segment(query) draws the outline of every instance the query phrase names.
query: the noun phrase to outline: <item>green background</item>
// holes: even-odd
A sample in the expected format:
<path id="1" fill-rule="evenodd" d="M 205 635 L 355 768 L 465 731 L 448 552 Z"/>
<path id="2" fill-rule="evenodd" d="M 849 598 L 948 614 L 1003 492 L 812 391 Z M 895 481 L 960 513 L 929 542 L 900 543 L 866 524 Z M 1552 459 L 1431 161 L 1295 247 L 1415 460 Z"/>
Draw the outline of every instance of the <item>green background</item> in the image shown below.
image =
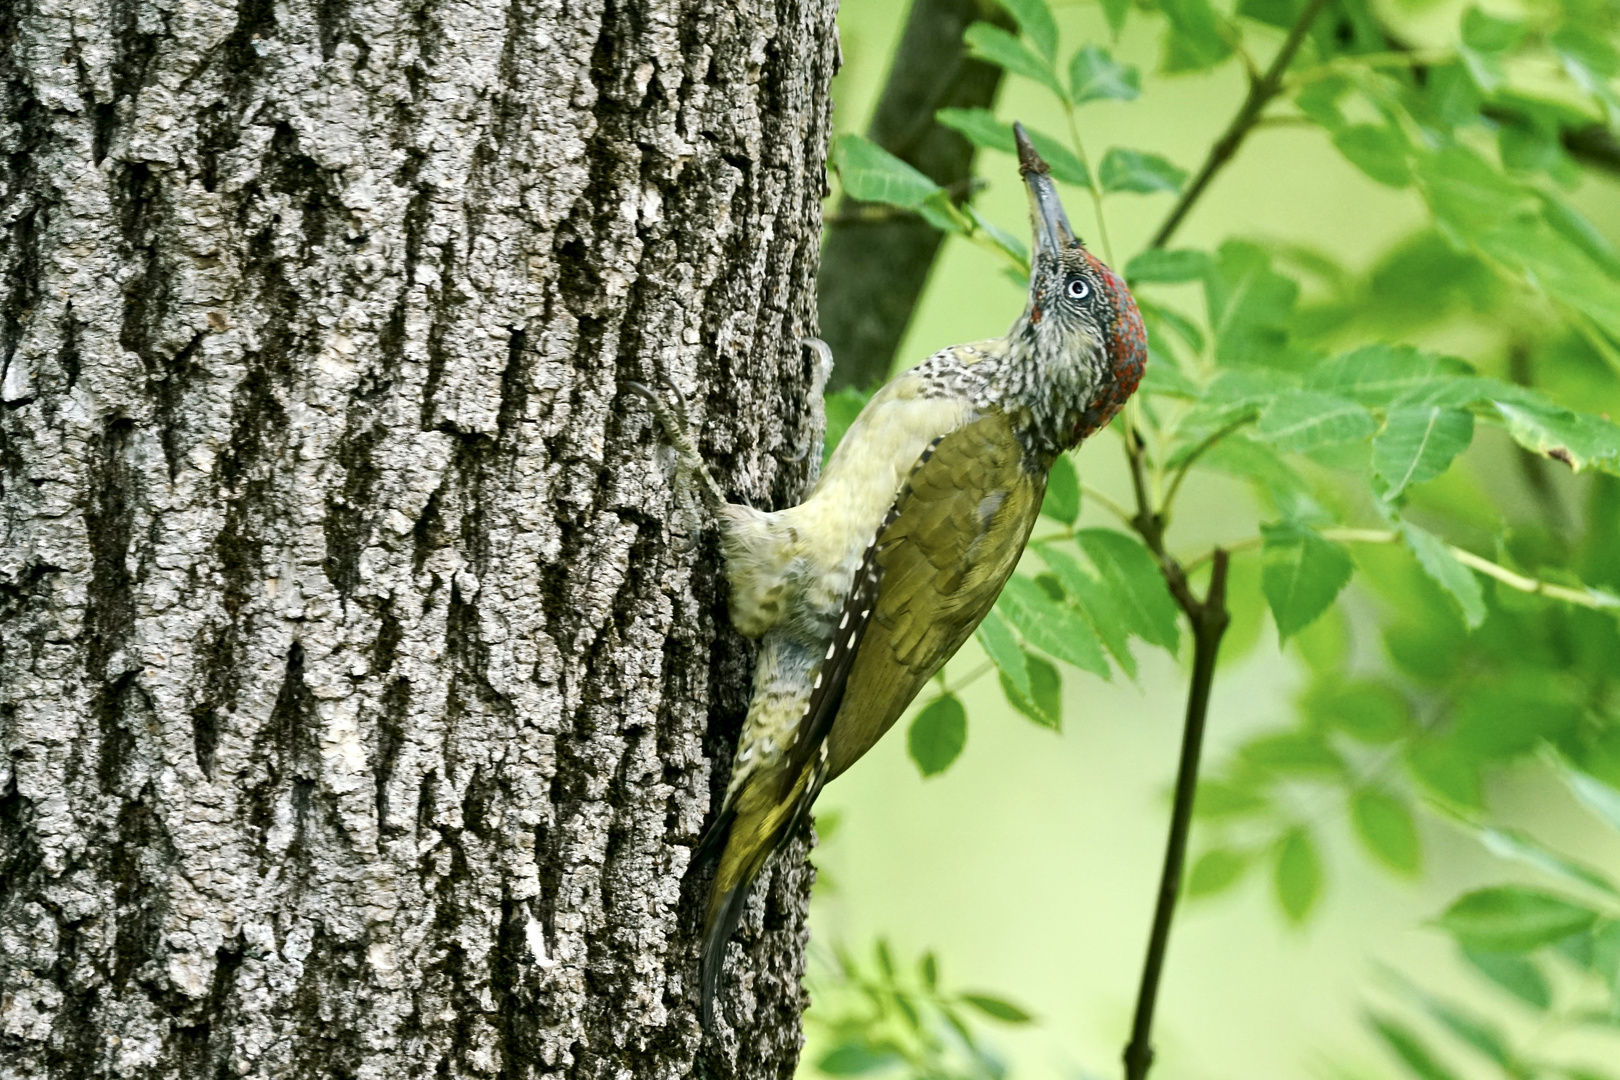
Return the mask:
<path id="1" fill-rule="evenodd" d="M 812 908 L 812 994 L 829 973 L 825 952 L 835 942 L 867 954 L 875 938 L 887 938 L 902 961 L 933 948 L 951 987 L 996 992 L 1037 1015 L 1028 1028 L 986 1027 L 1017 1077 L 1119 1076 L 1161 862 L 1185 693 L 1186 671 L 1163 653 L 1140 648 L 1137 684 L 1065 670 L 1064 733 L 1043 730 L 1009 709 L 992 677 L 962 692 L 970 717 L 967 751 L 944 775 L 924 781 L 905 753 L 904 723 L 819 799 L 818 820 L 839 820 L 814 857 L 824 879 Z M 1325 899 L 1301 929 L 1279 918 L 1264 869 L 1221 897 L 1183 906 L 1174 932 L 1156 1028 L 1157 1078 L 1269 1078 L 1397 1075 L 1361 1020 L 1362 1005 L 1390 1000 L 1376 975 L 1379 962 L 1400 968 L 1432 988 L 1486 1007 L 1502 995 L 1463 970 L 1449 941 L 1424 924 L 1464 889 L 1516 876 L 1466 836 L 1421 815 L 1426 870 L 1414 881 L 1380 871 L 1351 837 L 1342 797 L 1323 794 L 1319 804 L 1298 807 L 1324 839 Z M 1381 188 L 1345 161 L 1318 128 L 1286 126 L 1258 130 L 1195 209 L 1175 244 L 1210 249 L 1229 237 L 1308 243 L 1358 271 L 1427 219 L 1417 191 Z M 1103 102 L 1084 110 L 1082 137 L 1094 165 L 1111 145 L 1154 150 L 1192 172 L 1242 99 L 1242 71 L 1230 63 L 1211 75 L 1158 76 L 1158 24 L 1134 16 L 1113 52 L 1143 70 L 1143 98 L 1128 107 Z M 899 358 L 908 367 L 944 345 L 1003 334 L 1025 300 L 989 252 L 949 239 Z M 1306 673 L 1295 649 L 1280 653 L 1269 615 L 1252 650 L 1242 651 L 1241 630 L 1215 685 L 1207 762 L 1247 736 L 1286 724 Z M 851 0 L 838 15 L 845 64 L 833 85 L 837 131 L 862 132 L 906 13 L 903 2 Z M 1492 782 L 1486 796 L 1496 818 L 1559 836 L 1562 848 L 1599 867 L 1620 867 L 1620 840 L 1579 810 L 1553 779 L 1521 771 Z M 1243 485 L 1204 473 L 1193 477 L 1170 538 L 1177 550 L 1255 534 L 1260 511 Z M 1485 431 L 1446 484 L 1461 498 L 1480 484 L 1509 509 L 1530 505 L 1504 437 Z M 1117 261 L 1138 252 L 1173 203 L 1170 195 L 1114 195 L 1105 205 Z M 996 223 L 1026 237 L 1023 196 L 1012 157 L 981 152 L 978 170 L 991 184 L 976 203 Z M 1096 435 L 1075 457 L 1084 482 L 1129 502 L 1119 438 L 1111 431 Z M 996 115 L 1063 131 L 1057 106 L 1027 82 L 1008 79 Z M 1339 614 L 1353 657 L 1378 653 L 1370 599 L 1359 576 Z M 1091 2 L 1056 7 L 1065 51 L 1108 38 L 1100 8 Z M 1572 198 L 1608 236 L 1620 236 L 1620 188 L 1589 180 Z M 1491 368 L 1484 329 L 1456 323 L 1423 343 Z M 1460 4 L 1400 13 L 1419 40 L 1426 24 L 1454 35 Z M 1097 232 L 1089 198 L 1071 188 L 1064 195 L 1072 222 L 1089 241 Z M 1258 605 L 1257 559 L 1236 561 L 1233 590 Z M 1620 416 L 1620 401 L 1566 400 L 1582 388 L 1563 387 L 1566 404 Z M 959 676 L 980 665 L 972 643 L 948 669 Z M 813 1022 L 801 1076 L 813 1076 L 819 1046 Z M 1592 1040 L 1593 1063 L 1609 1061 L 1614 1045 Z M 1080 524 L 1113 524 L 1090 506 Z M 1562 477 L 1573 495 L 1586 481 Z M 1545 388 L 1560 397 L 1556 372 Z"/>

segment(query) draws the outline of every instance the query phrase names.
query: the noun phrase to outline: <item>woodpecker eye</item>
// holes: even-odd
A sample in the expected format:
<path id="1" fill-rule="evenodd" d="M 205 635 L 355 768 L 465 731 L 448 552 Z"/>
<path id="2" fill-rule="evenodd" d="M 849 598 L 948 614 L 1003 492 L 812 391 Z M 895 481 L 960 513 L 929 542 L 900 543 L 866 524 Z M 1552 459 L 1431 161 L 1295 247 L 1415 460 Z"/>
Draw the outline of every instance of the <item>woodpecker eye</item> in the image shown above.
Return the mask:
<path id="1" fill-rule="evenodd" d="M 1092 290 L 1090 284 L 1084 278 L 1076 277 L 1069 280 L 1066 287 L 1066 295 L 1073 300 L 1086 300 L 1091 294 Z"/>

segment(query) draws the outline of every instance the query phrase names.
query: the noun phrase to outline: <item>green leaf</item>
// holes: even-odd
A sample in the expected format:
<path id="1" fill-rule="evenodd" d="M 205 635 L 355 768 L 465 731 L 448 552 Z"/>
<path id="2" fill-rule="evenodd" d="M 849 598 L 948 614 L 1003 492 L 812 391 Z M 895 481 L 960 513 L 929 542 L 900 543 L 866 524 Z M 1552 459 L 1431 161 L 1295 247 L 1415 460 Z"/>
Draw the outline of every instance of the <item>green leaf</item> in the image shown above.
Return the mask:
<path id="1" fill-rule="evenodd" d="M 1188 876 L 1186 894 L 1189 899 L 1211 896 L 1226 890 L 1236 883 L 1251 864 L 1252 858 L 1249 854 L 1229 849 L 1217 848 L 1206 852 L 1197 860 Z"/>
<path id="2" fill-rule="evenodd" d="M 1551 851 L 1527 834 L 1515 829 L 1469 825 L 1470 829 L 1486 849 L 1500 858 L 1511 859 L 1574 883 L 1598 890 L 1620 898 L 1620 891 L 1613 882 L 1595 870 L 1558 853 Z"/>
<path id="3" fill-rule="evenodd" d="M 1493 404 L 1504 421 L 1510 435 L 1524 448 L 1563 462 L 1577 473 L 1590 467 L 1620 476 L 1620 427 L 1598 417 L 1576 413 L 1556 407 L 1498 401 Z"/>
<path id="4" fill-rule="evenodd" d="M 1081 497 L 1079 480 L 1071 460 L 1067 455 L 1058 455 L 1048 475 L 1046 489 L 1041 509 L 1042 514 L 1071 526 L 1079 516 Z"/>
<path id="5" fill-rule="evenodd" d="M 970 204 L 966 208 L 967 213 L 977 227 L 1016 262 L 1027 270 L 1029 263 L 1029 253 L 1023 242 L 983 216 L 978 209 Z"/>
<path id="6" fill-rule="evenodd" d="M 1200 819 L 1218 820 L 1249 816 L 1268 809 L 1270 803 L 1263 795 L 1247 787 L 1219 780 L 1203 780 L 1198 784 L 1194 807 L 1194 815 Z"/>
<path id="7" fill-rule="evenodd" d="M 1117 41 L 1126 21 L 1130 8 L 1131 0 L 1100 0 L 1110 29 L 1112 39 Z"/>
<path id="8" fill-rule="evenodd" d="M 1419 841 L 1415 823 L 1410 811 L 1404 803 L 1384 791 L 1368 788 L 1357 791 L 1351 798 L 1351 814 L 1357 835 L 1371 852 L 1388 867 L 1402 874 L 1412 875 L 1418 871 L 1420 859 Z"/>
<path id="9" fill-rule="evenodd" d="M 877 964 L 886 982 L 892 985 L 896 975 L 896 969 L 889 946 L 886 939 L 880 938 L 875 942 L 874 953 Z"/>
<path id="10" fill-rule="evenodd" d="M 833 143 L 833 160 L 845 192 L 858 201 L 882 203 L 914 209 L 941 188 L 925 175 L 861 135 L 845 134 Z"/>
<path id="11" fill-rule="evenodd" d="M 1472 1047 L 1505 1069 L 1508 1076 L 1519 1077 L 1529 1076 L 1529 1071 L 1520 1066 L 1509 1049 L 1505 1038 L 1495 1025 L 1477 1016 L 1431 994 L 1392 970 L 1390 975 L 1403 991 L 1437 1022 L 1464 1043 Z"/>
<path id="12" fill-rule="evenodd" d="M 1099 168 L 1099 177 L 1103 190 L 1109 192 L 1132 192 L 1149 194 L 1159 192 L 1178 193 L 1187 176 L 1187 172 L 1158 154 L 1112 147 L 1105 155 Z"/>
<path id="13" fill-rule="evenodd" d="M 1021 692 L 1003 672 L 1000 682 L 1010 705 L 1038 724 L 1056 731 L 1061 731 L 1061 678 L 1056 668 L 1043 658 L 1026 652 L 1023 656 L 1028 675 L 1029 693 Z"/>
<path id="14" fill-rule="evenodd" d="M 1534 199 L 1521 186 L 1505 177 L 1473 151 L 1454 144 L 1436 154 L 1421 157 L 1416 172 L 1432 210 L 1441 224 L 1464 238 L 1471 238 L 1490 232 L 1510 220 L 1530 214 L 1536 209 Z"/>
<path id="15" fill-rule="evenodd" d="M 836 1047 L 823 1056 L 817 1064 L 819 1071 L 832 1076 L 854 1076 L 885 1069 L 904 1060 L 895 1050 L 887 1048 L 875 1049 L 858 1039 L 853 1039 Z"/>
<path id="16" fill-rule="evenodd" d="M 1291 318 L 1298 293 L 1297 283 L 1271 269 L 1270 254 L 1258 245 L 1237 241 L 1223 243 L 1217 253 L 1215 271 L 1206 277 L 1205 288 L 1210 324 L 1217 342 L 1216 355 L 1221 364 L 1272 363 L 1283 353 L 1287 342 L 1286 322 Z"/>
<path id="17" fill-rule="evenodd" d="M 1056 602 L 1033 580 L 1015 573 L 1006 584 L 996 606 L 1004 618 L 1014 626 L 1028 643 L 1056 658 L 1106 678 L 1111 671 L 1100 642 L 1088 623 L 1075 611 Z"/>
<path id="18" fill-rule="evenodd" d="M 1400 532 L 1408 547 L 1412 550 L 1424 572 L 1443 588 L 1458 605 L 1469 628 L 1473 630 L 1482 624 L 1487 614 L 1481 587 L 1475 575 L 1458 560 L 1443 542 L 1418 526 L 1402 520 L 1400 524 Z"/>
<path id="19" fill-rule="evenodd" d="M 1160 6 L 1170 22 L 1165 42 L 1165 69 L 1168 74 L 1204 70 L 1216 66 L 1231 55 L 1232 49 L 1222 32 L 1221 20 L 1207 0 L 1161 0 Z"/>
<path id="20" fill-rule="evenodd" d="M 1567 73 L 1573 81 L 1605 107 L 1612 125 L 1620 108 L 1620 104 L 1609 81 L 1620 69 L 1620 54 L 1602 32 L 1592 33 L 1571 20 L 1554 33 L 1551 40 Z"/>
<path id="21" fill-rule="evenodd" d="M 1245 763 L 1257 769 L 1272 773 L 1301 775 L 1342 773 L 1345 767 L 1342 759 L 1316 732 L 1286 732 L 1253 738 L 1241 748 L 1241 754 Z"/>
<path id="22" fill-rule="evenodd" d="M 1277 899 L 1287 917 L 1295 923 L 1303 922 L 1319 898 L 1322 883 L 1319 857 L 1310 834 L 1302 828 L 1295 828 L 1286 835 L 1278 846 L 1274 874 L 1274 883 Z"/>
<path id="23" fill-rule="evenodd" d="M 932 992 L 936 991 L 938 986 L 938 962 L 934 953 L 930 951 L 924 954 L 919 963 L 919 970 L 922 982 L 926 989 Z"/>
<path id="24" fill-rule="evenodd" d="M 1402 188 L 1411 184 L 1412 173 L 1408 160 L 1408 143 L 1398 129 L 1389 126 L 1366 124 L 1345 126 L 1334 133 L 1333 142 L 1343 156 L 1370 178 L 1389 187 Z"/>
<path id="25" fill-rule="evenodd" d="M 998 997 L 982 993 L 969 993 L 961 995 L 961 1000 L 991 1018 L 1010 1024 L 1026 1024 L 1033 1020 L 1032 1015 L 1018 1006 Z"/>
<path id="26" fill-rule="evenodd" d="M 1550 298 L 1588 317 L 1612 337 L 1620 336 L 1620 285 L 1582 246 L 1554 227 L 1545 213 L 1542 217 L 1507 221 L 1490 230 L 1477 233 L 1473 238 L 1480 249 L 1519 275 Z"/>
<path id="27" fill-rule="evenodd" d="M 826 422 L 823 460 L 824 464 L 871 397 L 871 392 L 852 387 L 846 387 L 835 392 L 827 394 L 824 399 Z"/>
<path id="28" fill-rule="evenodd" d="M 1330 725 L 1360 741 L 1375 744 L 1385 744 L 1396 740 L 1407 734 L 1411 723 L 1410 710 L 1405 699 L 1396 691 L 1377 683 L 1361 681 L 1328 687 L 1314 687 L 1302 703 L 1308 715 L 1317 722 Z"/>
<path id="29" fill-rule="evenodd" d="M 1070 69 L 1071 93 L 1076 104 L 1097 100 L 1131 101 L 1138 97 L 1140 92 L 1139 74 L 1134 66 L 1119 64 L 1107 50 L 1088 44 L 1078 51 L 1072 59 Z"/>
<path id="30" fill-rule="evenodd" d="M 1317 365 L 1307 376 L 1306 388 L 1354 400 L 1368 406 L 1383 407 L 1441 385 L 1466 372 L 1460 362 L 1444 360 L 1411 347 L 1379 344 L 1365 347 L 1331 358 Z M 1435 274 L 1431 267 L 1424 273 Z"/>
<path id="31" fill-rule="evenodd" d="M 940 189 L 931 194 L 916 210 L 917 214 L 932 227 L 946 234 L 966 235 L 968 230 L 964 226 L 961 220 L 961 213 L 944 190 Z M 964 208 L 971 212 L 971 205 Z"/>
<path id="32" fill-rule="evenodd" d="M 1453 709 L 1450 741 L 1457 750 L 1480 761 L 1509 760 L 1524 755 L 1548 741 L 1555 741 L 1578 727 L 1585 708 L 1570 688 L 1551 672 L 1534 668 L 1509 669 L 1499 678 L 1477 678 L 1457 692 Z"/>
<path id="33" fill-rule="evenodd" d="M 1131 259 L 1126 268 L 1126 278 L 1133 285 L 1148 283 L 1177 283 L 1201 280 L 1211 271 L 1211 260 L 1205 252 L 1194 250 L 1149 248 Z"/>
<path id="34" fill-rule="evenodd" d="M 1019 646 L 1015 635 L 996 611 L 991 610 L 981 622 L 976 632 L 977 639 L 1000 674 L 1004 683 L 1010 684 L 1021 696 L 1028 697 L 1031 692 L 1031 684 L 1024 651 Z"/>
<path id="35" fill-rule="evenodd" d="M 1263 550 L 1262 587 L 1275 618 L 1280 638 L 1285 639 L 1311 623 L 1332 603 L 1352 575 L 1353 563 L 1343 546 L 1325 539 L 1304 524 L 1286 521 L 1262 526 Z"/>
<path id="36" fill-rule="evenodd" d="M 1503 19 L 1490 15 L 1476 6 L 1468 9 L 1464 14 L 1461 25 L 1461 37 L 1465 45 L 1477 51 L 1491 53 L 1504 52 L 1514 47 L 1523 37 L 1527 27 L 1523 21 Z"/>
<path id="37" fill-rule="evenodd" d="M 1037 546 L 1038 552 L 1057 577 L 1064 591 L 1129 678 L 1136 679 L 1137 666 L 1128 644 L 1130 628 L 1111 589 L 1080 566 L 1077 559 L 1061 549 L 1045 544 Z"/>
<path id="38" fill-rule="evenodd" d="M 1384 427 L 1373 440 L 1373 468 L 1387 486 L 1385 498 L 1392 498 L 1409 486 L 1431 480 L 1443 473 L 1472 440 L 1474 429 L 1473 415 L 1465 410 L 1434 405 L 1392 407 L 1387 414 Z"/>
<path id="39" fill-rule="evenodd" d="M 998 0 L 999 4 L 1012 15 L 1022 32 L 1049 63 L 1055 58 L 1058 40 L 1058 29 L 1052 12 L 1044 0 Z"/>
<path id="40" fill-rule="evenodd" d="M 1538 1010 L 1546 1010 L 1551 1004 L 1552 996 L 1550 987 L 1540 970 L 1532 961 L 1518 955 L 1463 949 L 1463 957 L 1478 971 L 1489 980 Z"/>
<path id="41" fill-rule="evenodd" d="M 1001 122 L 988 110 L 981 108 L 946 108 L 935 111 L 935 119 L 942 125 L 958 132 L 978 147 L 1016 154 L 1016 140 L 1011 126 Z"/>
<path id="42" fill-rule="evenodd" d="M 1049 166 L 1053 177 L 1061 182 L 1089 189 L 1093 183 L 1085 166 L 1064 143 L 1026 125 L 1026 132 L 1032 144 Z"/>
<path id="43" fill-rule="evenodd" d="M 1437 919 L 1437 925 L 1466 948 L 1489 952 L 1524 953 L 1585 930 L 1597 920 L 1597 912 L 1559 896 L 1527 888 L 1505 886 L 1484 889 L 1469 893 L 1457 900 Z"/>
<path id="44" fill-rule="evenodd" d="M 1300 5 L 1296 0 L 1239 0 L 1236 9 L 1236 14 L 1259 21 L 1284 30 L 1289 29 L 1298 17 Z"/>
<path id="45" fill-rule="evenodd" d="M 1458 1080 L 1458 1076 L 1440 1063 L 1417 1034 L 1403 1025 L 1391 1019 L 1369 1014 L 1368 1021 L 1378 1035 L 1396 1056 L 1421 1080 Z"/>
<path id="46" fill-rule="evenodd" d="M 1614 829 L 1620 830 L 1620 791 L 1587 773 L 1565 768 L 1563 772 L 1564 779 L 1577 799 L 1592 812 Z"/>
<path id="47" fill-rule="evenodd" d="M 971 55 L 1001 68 L 1011 74 L 1020 75 L 1047 86 L 1061 99 L 1067 100 L 1067 92 L 1055 75 L 1051 62 L 1012 34 L 995 25 L 983 22 L 975 22 L 966 29 L 963 40 L 969 47 Z"/>
<path id="48" fill-rule="evenodd" d="M 1113 593 L 1120 613 L 1132 633 L 1151 644 L 1160 646 L 1174 653 L 1179 645 L 1178 609 L 1151 554 L 1135 539 L 1113 530 L 1093 528 L 1077 531 L 1076 539 Z"/>
<path id="49" fill-rule="evenodd" d="M 1161 327 L 1167 328 L 1183 341 L 1196 354 L 1202 354 L 1205 348 L 1205 338 L 1195 321 L 1172 308 L 1151 302 L 1144 297 L 1138 297 L 1138 305 L 1152 335 Z M 1142 389 L 1150 393 L 1159 392 L 1166 380 L 1173 381 L 1180 391 L 1180 396 L 1194 398 L 1198 396 L 1196 385 L 1166 364 L 1149 364 L 1144 375 Z"/>
<path id="50" fill-rule="evenodd" d="M 1378 428 L 1377 421 L 1366 408 L 1349 399 L 1307 390 L 1282 391 L 1264 408 L 1254 429 L 1254 438 L 1274 445 L 1286 452 L 1304 452 L 1322 447 L 1357 441 L 1372 435 Z"/>
<path id="51" fill-rule="evenodd" d="M 908 731 L 908 752 L 924 777 L 936 775 L 946 770 L 959 756 L 965 746 L 967 731 L 967 717 L 964 707 L 954 695 L 947 693 L 933 700 L 917 714 Z"/>

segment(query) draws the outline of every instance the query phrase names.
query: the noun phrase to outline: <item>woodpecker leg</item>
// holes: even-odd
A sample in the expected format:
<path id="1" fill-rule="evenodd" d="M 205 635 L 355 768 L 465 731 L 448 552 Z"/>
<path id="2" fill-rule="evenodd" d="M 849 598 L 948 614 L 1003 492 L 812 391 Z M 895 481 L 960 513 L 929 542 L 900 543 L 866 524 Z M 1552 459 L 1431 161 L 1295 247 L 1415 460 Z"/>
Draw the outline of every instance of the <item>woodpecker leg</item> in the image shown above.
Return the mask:
<path id="1" fill-rule="evenodd" d="M 811 350 L 815 357 L 809 390 L 813 429 L 805 444 L 793 460 L 811 459 L 806 482 L 807 489 L 814 487 L 819 479 L 826 432 L 825 389 L 833 370 L 834 358 L 830 347 L 819 338 L 805 337 L 800 339 L 802 345 Z"/>
<path id="2" fill-rule="evenodd" d="M 712 516 L 719 517 L 726 501 L 722 490 L 714 479 L 697 450 L 691 431 L 685 398 L 671 381 L 664 379 L 661 384 L 670 397 L 657 394 L 643 383 L 629 381 L 622 383 L 624 387 L 645 398 L 670 443 L 677 452 L 681 468 L 692 473 L 696 478 L 700 496 Z"/>

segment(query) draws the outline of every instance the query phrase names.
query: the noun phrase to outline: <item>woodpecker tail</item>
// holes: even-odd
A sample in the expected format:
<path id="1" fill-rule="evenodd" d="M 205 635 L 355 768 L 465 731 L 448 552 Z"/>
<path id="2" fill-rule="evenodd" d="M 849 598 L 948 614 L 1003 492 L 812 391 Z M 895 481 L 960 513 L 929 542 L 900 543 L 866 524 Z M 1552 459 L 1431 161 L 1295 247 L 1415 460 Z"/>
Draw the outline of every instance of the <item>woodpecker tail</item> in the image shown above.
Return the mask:
<path id="1" fill-rule="evenodd" d="M 732 806 L 723 812 L 694 855 L 694 867 L 724 841 L 706 912 L 699 976 L 701 1021 L 706 1032 L 714 1029 L 714 1010 L 729 941 L 741 917 L 750 887 L 771 854 L 801 821 L 812 799 L 805 798 L 814 770 L 806 768 L 792 785 L 779 784 L 774 777 L 758 776 L 745 783 Z"/>

